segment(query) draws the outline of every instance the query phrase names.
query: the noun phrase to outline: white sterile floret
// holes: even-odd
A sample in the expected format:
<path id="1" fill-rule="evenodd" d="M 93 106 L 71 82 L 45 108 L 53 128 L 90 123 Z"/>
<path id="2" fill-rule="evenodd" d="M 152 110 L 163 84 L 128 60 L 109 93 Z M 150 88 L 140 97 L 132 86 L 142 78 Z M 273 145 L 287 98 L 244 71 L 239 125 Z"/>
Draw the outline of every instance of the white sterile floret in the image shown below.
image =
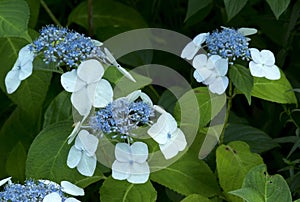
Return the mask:
<path id="1" fill-rule="evenodd" d="M 257 33 L 257 29 L 253 28 L 239 28 L 237 31 L 241 33 L 242 35 L 247 36 L 252 35 Z"/>
<path id="2" fill-rule="evenodd" d="M 137 90 L 133 92 L 126 96 L 126 97 L 130 103 L 135 101 L 135 100 L 139 98 L 145 103 L 152 107 L 153 105 L 153 103 L 150 97 L 145 93 L 140 90 Z"/>
<path id="3" fill-rule="evenodd" d="M 259 77 L 264 77 L 270 80 L 276 80 L 280 79 L 280 72 L 279 68 L 275 65 L 275 59 L 274 55 L 271 51 L 267 50 L 265 50 L 259 51 L 259 50 L 255 48 L 251 48 L 250 50 L 252 61 L 250 61 L 249 66 L 250 72 L 252 76 Z"/>
<path id="4" fill-rule="evenodd" d="M 75 140 L 75 145 L 72 146 L 70 150 L 68 155 L 67 162 L 68 167 L 73 168 L 77 168 L 78 172 L 85 176 L 91 176 L 93 175 L 96 168 L 96 165 L 97 161 L 95 153 L 97 149 L 99 140 L 95 136 L 90 134 L 89 132 L 85 130 L 81 130 Z"/>
<path id="5" fill-rule="evenodd" d="M 129 79 L 134 82 L 136 82 L 136 81 L 130 73 L 119 64 L 118 64 L 116 60 L 107 48 L 104 48 L 104 53 L 105 51 L 107 61 L 111 64 L 115 66 L 123 75 Z"/>
<path id="6" fill-rule="evenodd" d="M 182 51 L 181 56 L 181 58 L 186 58 L 188 60 L 192 60 L 197 53 L 200 49 L 201 48 L 203 43 L 205 42 L 207 37 L 210 34 L 208 33 L 201 33 L 197 35 L 191 42 L 186 45 Z"/>
<path id="7" fill-rule="evenodd" d="M 112 165 L 112 178 L 119 180 L 126 180 L 131 183 L 137 184 L 146 183 L 149 178 L 150 173 L 150 169 L 147 161 L 148 155 L 148 148 L 146 144 L 142 142 L 136 142 L 131 145 L 124 143 L 117 143 L 115 149 L 115 155 L 116 159 Z"/>
<path id="8" fill-rule="evenodd" d="M 212 55 L 209 57 L 203 54 L 200 54 L 195 57 L 193 61 L 193 66 L 195 69 L 195 71 L 193 75 L 195 79 L 199 82 L 202 82 L 203 84 L 208 85 L 209 90 L 213 93 L 221 94 L 224 93 L 228 85 L 229 81 L 226 75 L 226 74 L 228 70 L 228 63 L 227 59 L 225 59 L 217 55 Z"/>
<path id="9" fill-rule="evenodd" d="M 61 190 L 66 193 L 70 195 L 77 196 L 83 196 L 84 194 L 84 190 L 81 188 L 67 181 L 62 181 L 61 184 Z M 62 200 L 61 196 L 56 192 L 52 192 L 44 197 L 43 202 L 61 202 Z M 80 201 L 72 197 L 70 197 L 66 199 L 65 202 L 80 202 Z"/>
<path id="10" fill-rule="evenodd" d="M 0 186 L 4 185 L 6 183 L 11 183 L 11 178 L 13 177 L 7 177 L 7 178 L 0 180 Z"/>
<path id="11" fill-rule="evenodd" d="M 179 151 L 183 151 L 185 148 L 187 144 L 184 134 L 177 126 L 177 123 L 173 116 L 169 113 L 164 110 L 160 107 L 155 105 L 154 109 L 159 112 L 162 113 L 155 124 L 154 124 L 149 128 L 147 132 L 155 141 L 159 143 L 159 146 L 161 151 L 166 159 L 170 159 L 177 155 Z"/>
<path id="12" fill-rule="evenodd" d="M 100 107 L 104 107 L 112 101 L 113 96 L 113 92 L 112 88 L 110 84 L 107 80 L 101 78 L 104 73 L 104 69 L 100 62 L 94 59 L 90 59 L 85 61 L 80 64 L 77 70 L 73 70 L 69 72 L 64 73 L 61 77 L 61 83 L 65 90 L 72 93 L 71 97 L 71 101 L 73 105 L 79 113 L 81 115 L 85 115 L 89 114 L 90 110 L 91 110 L 92 106 L 100 108 Z"/>
<path id="13" fill-rule="evenodd" d="M 19 52 L 18 57 L 13 67 L 7 74 L 5 78 L 5 84 L 8 94 L 11 94 L 17 90 L 17 89 L 20 85 L 22 80 L 24 80 L 29 77 L 32 73 L 33 67 L 34 53 L 29 49 L 30 45 L 29 43 L 28 45 L 24 46 Z"/>

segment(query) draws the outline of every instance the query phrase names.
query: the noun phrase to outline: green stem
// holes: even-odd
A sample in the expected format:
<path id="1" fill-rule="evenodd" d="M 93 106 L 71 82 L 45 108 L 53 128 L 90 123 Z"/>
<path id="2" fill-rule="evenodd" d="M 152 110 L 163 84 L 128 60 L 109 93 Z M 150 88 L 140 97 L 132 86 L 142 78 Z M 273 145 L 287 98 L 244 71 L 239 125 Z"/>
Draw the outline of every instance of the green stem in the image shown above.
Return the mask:
<path id="1" fill-rule="evenodd" d="M 229 81 L 229 87 L 227 99 L 228 99 L 227 104 L 226 113 L 224 122 L 224 126 L 221 133 L 219 140 L 219 145 L 223 144 L 224 140 L 225 129 L 226 129 L 228 125 L 229 117 L 232 105 L 232 100 L 234 96 L 233 95 L 233 86 L 231 81 Z"/>
<path id="2" fill-rule="evenodd" d="M 94 34 L 93 19 L 93 3 L 92 5 L 93 1 L 92 0 L 88 0 L 88 28 L 89 36 L 91 36 L 91 38 Z"/>
<path id="3" fill-rule="evenodd" d="M 49 72 L 53 72 L 61 74 L 65 73 L 64 72 L 60 70 L 51 69 L 39 68 L 34 68 L 34 70 L 43 71 Z"/>
<path id="4" fill-rule="evenodd" d="M 40 0 L 40 2 L 43 7 L 46 11 L 55 24 L 59 26 L 62 26 L 58 20 L 54 15 L 47 5 L 44 0 Z"/>

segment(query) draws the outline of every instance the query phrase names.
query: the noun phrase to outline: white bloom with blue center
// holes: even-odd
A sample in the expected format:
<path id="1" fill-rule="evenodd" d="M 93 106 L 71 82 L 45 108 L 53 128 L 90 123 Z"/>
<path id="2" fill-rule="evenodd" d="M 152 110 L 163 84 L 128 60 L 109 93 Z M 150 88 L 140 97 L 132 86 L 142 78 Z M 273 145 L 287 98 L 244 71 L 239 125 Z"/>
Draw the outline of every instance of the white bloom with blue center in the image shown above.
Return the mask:
<path id="1" fill-rule="evenodd" d="M 141 184 L 147 182 L 149 178 L 150 173 L 150 169 L 147 161 L 148 155 L 148 148 L 146 144 L 142 142 L 136 142 L 131 145 L 124 143 L 117 143 L 115 149 L 115 155 L 116 159 L 112 165 L 112 178 L 119 180 L 126 180 L 131 183 L 137 184 Z"/>
<path id="2" fill-rule="evenodd" d="M 201 33 L 197 35 L 191 42 L 186 45 L 182 51 L 181 56 L 181 58 L 186 58 L 188 60 L 192 60 L 199 50 L 201 49 L 202 45 L 206 40 L 209 35 L 209 33 Z"/>
<path id="3" fill-rule="evenodd" d="M 17 90 L 17 89 L 20 85 L 22 80 L 24 80 L 29 77 L 32 73 L 33 67 L 34 53 L 30 49 L 30 44 L 29 44 L 20 49 L 20 50 L 18 54 L 18 57 L 13 67 L 7 74 L 5 78 L 5 84 L 8 94 L 11 94 Z"/>
<path id="4" fill-rule="evenodd" d="M 223 58 L 220 56 L 216 55 L 212 55 L 209 57 L 203 54 L 200 54 L 195 57 L 193 61 L 193 67 L 196 69 L 194 73 L 194 77 L 198 82 L 202 82 L 203 84 L 208 85 L 209 90 L 213 93 L 220 94 L 224 93 L 229 83 L 228 76 L 227 78 L 226 74 L 228 70 L 228 60 Z"/>
<path id="5" fill-rule="evenodd" d="M 72 71 L 64 73 L 61 77 L 61 83 L 65 90 L 72 93 L 71 97 L 71 101 L 73 105 L 80 115 L 85 115 L 89 114 L 90 110 L 91 110 L 92 106 L 99 108 L 100 107 L 104 107 L 112 101 L 113 96 L 113 92 L 112 88 L 110 84 L 107 80 L 101 78 L 104 73 L 104 69 L 100 62 L 94 59 L 90 59 L 85 61 L 80 64 L 77 70 L 73 69 Z"/>
<path id="6" fill-rule="evenodd" d="M 250 61 L 249 66 L 250 72 L 252 76 L 259 77 L 264 77 L 270 80 L 277 80 L 281 77 L 279 68 L 275 65 L 275 59 L 274 55 L 271 51 L 267 50 L 265 50 L 259 51 L 259 50 L 255 48 L 251 48 L 250 50 L 252 61 Z"/>
<path id="7" fill-rule="evenodd" d="M 155 141 L 159 143 L 159 146 L 161 151 L 166 159 L 170 159 L 177 155 L 179 151 L 183 151 L 187 145 L 187 144 L 184 133 L 177 127 L 177 123 L 173 116 L 160 107 L 154 105 L 154 109 L 160 113 L 162 113 L 155 124 L 154 124 L 149 128 L 147 132 Z"/>
<path id="8" fill-rule="evenodd" d="M 78 172 L 85 176 L 91 176 L 93 175 L 96 168 L 96 165 L 97 161 L 95 153 L 97 149 L 99 140 L 95 136 L 90 134 L 89 132 L 85 130 L 81 130 L 78 134 L 75 140 L 75 145 L 72 146 L 70 150 L 68 155 L 67 162 L 68 167 L 73 168 L 77 168 Z"/>

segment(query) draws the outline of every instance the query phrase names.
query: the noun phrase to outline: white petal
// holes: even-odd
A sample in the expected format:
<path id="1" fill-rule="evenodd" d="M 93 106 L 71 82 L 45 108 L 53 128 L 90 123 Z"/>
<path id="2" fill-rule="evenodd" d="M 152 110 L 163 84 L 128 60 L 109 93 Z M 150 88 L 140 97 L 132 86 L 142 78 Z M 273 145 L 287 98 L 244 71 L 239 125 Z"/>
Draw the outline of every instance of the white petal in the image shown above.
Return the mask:
<path id="1" fill-rule="evenodd" d="M 20 49 L 19 53 L 18 54 L 18 58 L 22 61 L 29 60 L 33 61 L 34 59 L 34 52 L 29 50 L 31 49 L 29 48 L 31 45 L 32 44 L 27 44 L 27 45 Z"/>
<path id="2" fill-rule="evenodd" d="M 104 51 L 106 55 L 107 59 L 112 65 L 117 66 L 117 63 L 115 59 L 111 53 L 107 48 L 104 48 Z"/>
<path id="3" fill-rule="evenodd" d="M 60 196 L 57 192 L 53 192 L 49 194 L 44 197 L 43 202 L 61 202 L 62 200 Z"/>
<path id="4" fill-rule="evenodd" d="M 153 105 L 153 109 L 158 112 L 162 114 L 165 113 L 167 113 L 163 108 L 158 105 Z"/>
<path id="5" fill-rule="evenodd" d="M 199 82 L 202 82 L 208 79 L 213 73 L 210 69 L 204 68 L 200 68 L 195 70 L 193 75 L 195 79 Z"/>
<path id="6" fill-rule="evenodd" d="M 222 57 L 218 55 L 211 55 L 209 58 L 210 62 L 211 60 L 213 64 L 216 64 L 217 61 L 221 59 L 222 59 Z"/>
<path id="7" fill-rule="evenodd" d="M 79 121 L 75 124 L 74 128 L 71 133 L 68 137 L 68 144 L 72 144 L 71 143 L 75 138 L 79 131 L 81 126 L 81 121 Z"/>
<path id="8" fill-rule="evenodd" d="M 150 169 L 148 163 L 146 162 L 141 164 L 139 163 L 133 163 L 132 167 L 131 168 L 130 176 L 127 179 L 128 182 L 135 184 L 141 184 L 147 182 L 149 178 L 150 173 Z"/>
<path id="9" fill-rule="evenodd" d="M 92 176 L 94 173 L 96 168 L 97 160 L 95 155 L 93 156 L 89 156 L 84 152 L 83 151 L 82 157 L 78 165 L 77 164 L 77 169 L 79 172 L 80 173 L 85 176 Z"/>
<path id="10" fill-rule="evenodd" d="M 251 57 L 253 61 L 254 62 L 260 64 L 264 63 L 263 62 L 263 61 L 261 57 L 260 51 L 258 49 L 254 48 L 250 48 L 249 50 L 250 50 Z"/>
<path id="11" fill-rule="evenodd" d="M 132 159 L 134 162 L 143 163 L 147 160 L 148 156 L 148 148 L 147 144 L 146 144 L 142 142 L 134 142 L 131 146 Z"/>
<path id="12" fill-rule="evenodd" d="M 173 142 L 175 141 L 170 141 L 165 144 L 159 144 L 160 149 L 162 153 L 167 160 L 172 158 L 177 155 L 179 151 L 177 145 Z"/>
<path id="13" fill-rule="evenodd" d="M 237 31 L 241 33 L 242 35 L 247 36 L 252 35 L 257 33 L 257 29 L 253 28 L 239 28 Z"/>
<path id="14" fill-rule="evenodd" d="M 90 59 L 90 60 L 83 61 L 79 66 L 78 69 L 77 74 L 79 78 L 89 84 L 90 83 L 98 81 L 101 79 L 104 73 L 104 69 L 102 65 L 99 61 L 94 59 Z"/>
<path id="15" fill-rule="evenodd" d="M 136 81 L 130 73 L 124 68 L 117 63 L 117 65 L 116 66 L 119 71 L 126 77 L 131 80 L 131 81 L 136 82 Z"/>
<path id="16" fill-rule="evenodd" d="M 274 65 L 275 63 L 275 59 L 274 55 L 271 51 L 267 50 L 262 50 L 261 53 L 262 61 L 263 59 L 263 64 L 270 66 Z"/>
<path id="17" fill-rule="evenodd" d="M 84 149 L 84 147 L 82 143 L 80 138 L 79 137 L 78 135 L 75 140 L 75 144 L 74 145 L 78 150 L 83 151 Z M 83 130 L 83 133 L 89 133 L 87 131 Z"/>
<path id="18" fill-rule="evenodd" d="M 40 182 L 46 185 L 50 186 L 51 185 L 57 188 L 58 189 L 60 189 L 60 185 L 55 182 L 48 180 L 37 180 Z"/>
<path id="19" fill-rule="evenodd" d="M 127 179 L 130 175 L 130 165 L 127 161 L 126 163 L 124 162 L 120 162 L 116 160 L 115 160 L 112 165 L 112 176 L 114 179 L 121 180 Z"/>
<path id="20" fill-rule="evenodd" d="M 88 96 L 88 93 L 86 88 L 83 88 L 78 91 L 73 93 L 72 93 L 71 97 L 71 101 L 76 110 L 78 111 L 80 115 L 85 115 L 89 114 L 90 110 L 91 110 L 92 104 Z"/>
<path id="21" fill-rule="evenodd" d="M 74 145 L 70 148 L 70 150 L 68 154 L 67 160 L 67 164 L 69 168 L 75 168 L 79 163 L 81 159 L 82 155 L 82 151 L 77 149 Z"/>
<path id="22" fill-rule="evenodd" d="M 138 90 L 134 91 L 126 96 L 126 98 L 127 98 L 129 102 L 133 102 L 141 96 L 142 92 L 141 90 Z"/>
<path id="23" fill-rule="evenodd" d="M 199 50 L 201 48 L 199 47 L 192 41 L 190 42 L 186 45 L 182 51 L 181 56 L 181 58 L 186 58 L 188 60 L 192 60 L 193 58 Z"/>
<path id="24" fill-rule="evenodd" d="M 27 78 L 32 74 L 33 66 L 32 60 L 27 60 L 25 61 L 21 61 L 21 67 L 19 75 L 19 79 L 22 80 L 26 79 Z"/>
<path id="25" fill-rule="evenodd" d="M 266 66 L 264 67 L 265 77 L 270 80 L 276 80 L 280 79 L 281 76 L 279 68 L 275 65 L 271 66 Z"/>
<path id="26" fill-rule="evenodd" d="M 89 134 L 89 132 L 85 130 L 83 130 L 79 132 L 78 136 L 82 144 L 85 151 L 87 151 L 88 155 L 92 156 L 93 155 L 94 155 L 97 149 L 99 140 L 98 139 L 96 136 Z"/>
<path id="27" fill-rule="evenodd" d="M 0 186 L 1 186 L 10 181 L 11 181 L 11 178 L 13 177 L 10 177 L 0 180 Z"/>
<path id="28" fill-rule="evenodd" d="M 126 143 L 117 143 L 115 147 L 115 156 L 118 161 L 123 162 L 129 162 L 131 159 L 132 161 L 131 156 L 131 150 L 130 146 Z"/>
<path id="29" fill-rule="evenodd" d="M 99 46 L 99 47 L 103 45 L 103 43 L 97 40 L 93 39 L 91 40 L 92 42 L 95 46 Z"/>
<path id="30" fill-rule="evenodd" d="M 72 71 L 67 72 L 63 74 L 62 73 L 61 79 L 61 83 L 64 89 L 68 92 L 74 92 L 78 90 L 84 86 L 80 85 L 80 83 L 77 83 L 77 72 L 74 68 Z"/>
<path id="31" fill-rule="evenodd" d="M 67 202 L 80 202 L 80 201 L 72 197 L 68 198 L 64 201 Z"/>
<path id="32" fill-rule="evenodd" d="M 92 101 L 94 107 L 101 108 L 106 106 L 113 101 L 113 90 L 110 84 L 107 80 L 103 79 L 101 79 L 96 85 L 95 91 L 92 95 L 90 91 L 89 94 L 89 96 L 93 98 Z"/>
<path id="33" fill-rule="evenodd" d="M 207 62 L 207 56 L 203 54 L 200 54 L 196 56 L 195 57 L 193 60 L 192 64 L 195 69 L 205 68 L 204 67 L 206 66 Z"/>
<path id="34" fill-rule="evenodd" d="M 75 185 L 70 182 L 66 181 L 61 181 L 61 185 L 62 191 L 70 195 L 75 196 L 84 196 L 84 190 L 82 188 Z"/>
<path id="35" fill-rule="evenodd" d="M 264 77 L 265 75 L 262 64 L 258 64 L 252 61 L 249 62 L 249 67 L 251 75 L 257 77 Z"/>
<path id="36" fill-rule="evenodd" d="M 12 70 L 8 72 L 5 78 L 5 83 L 6 89 L 8 94 L 11 94 L 16 91 L 19 86 L 21 83 L 21 81 L 19 79 L 19 71 L 17 70 Z"/>
<path id="37" fill-rule="evenodd" d="M 228 78 L 224 76 L 225 77 L 220 77 L 216 78 L 214 82 L 209 85 L 209 89 L 211 92 L 219 94 L 219 95 L 224 93 L 227 87 L 229 82 Z"/>
<path id="38" fill-rule="evenodd" d="M 181 129 L 178 128 L 174 133 L 173 135 L 174 137 L 174 142 L 177 146 L 179 151 L 183 151 L 186 148 L 187 144 L 185 136 Z"/>
<path id="39" fill-rule="evenodd" d="M 225 76 L 228 70 L 228 63 L 227 59 L 222 59 L 224 58 L 217 60 L 215 64 L 215 69 L 217 73 L 218 76 Z"/>
<path id="40" fill-rule="evenodd" d="M 198 34 L 195 38 L 194 36 L 193 42 L 199 47 L 201 47 L 201 45 L 205 42 L 207 37 L 209 34 L 210 33 L 202 33 Z"/>
<path id="41" fill-rule="evenodd" d="M 195 70 L 193 74 L 193 76 L 196 80 L 198 83 L 199 81 L 199 83 L 204 81 L 205 80 L 197 70 Z"/>

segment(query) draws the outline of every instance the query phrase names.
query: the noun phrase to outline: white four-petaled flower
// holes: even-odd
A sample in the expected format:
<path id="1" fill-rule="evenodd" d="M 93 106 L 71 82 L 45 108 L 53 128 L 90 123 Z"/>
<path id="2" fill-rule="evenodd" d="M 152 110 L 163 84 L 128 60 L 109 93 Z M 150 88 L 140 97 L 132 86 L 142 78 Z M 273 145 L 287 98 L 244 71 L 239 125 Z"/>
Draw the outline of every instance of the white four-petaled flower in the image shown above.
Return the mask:
<path id="1" fill-rule="evenodd" d="M 188 60 L 192 60 L 197 53 L 200 49 L 201 48 L 203 43 L 205 42 L 207 37 L 210 34 L 208 33 L 201 33 L 197 35 L 191 42 L 186 45 L 182 51 L 181 56 L 181 58 L 186 58 Z"/>
<path id="2" fill-rule="evenodd" d="M 95 136 L 90 134 L 89 132 L 85 130 L 81 130 L 78 134 L 75 140 L 75 143 L 71 148 L 68 155 L 67 162 L 68 167 L 72 168 L 76 167 L 79 172 L 80 173 L 85 176 L 91 176 L 93 175 L 96 168 L 96 165 L 97 161 L 95 153 L 97 149 L 99 140 Z"/>
<path id="3" fill-rule="evenodd" d="M 85 61 L 80 64 L 77 70 L 73 70 L 69 72 L 64 73 L 61 77 L 61 83 L 65 90 L 72 93 L 71 97 L 71 101 L 73 105 L 79 113 L 81 115 L 85 115 L 89 114 L 90 110 L 91 110 L 92 106 L 100 108 L 105 106 L 112 101 L 113 93 L 112 87 L 108 81 L 102 78 L 104 73 L 104 69 L 100 62 L 94 59 L 90 59 Z"/>
<path id="4" fill-rule="evenodd" d="M 148 155 L 148 148 L 146 144 L 142 142 L 136 142 L 131 145 L 124 143 L 117 143 L 115 149 L 115 155 L 116 159 L 112 165 L 112 178 L 119 180 L 126 180 L 131 183 L 138 184 L 144 183 L 148 180 L 150 173 L 150 169 L 147 161 Z"/>
<path id="5" fill-rule="evenodd" d="M 166 159 L 170 159 L 177 155 L 179 151 L 183 151 L 185 148 L 187 144 L 184 134 L 177 126 L 177 122 L 176 121 L 172 115 L 161 108 L 157 106 L 154 106 L 154 109 L 160 113 L 162 113 L 155 124 L 154 124 L 148 129 L 148 133 L 159 145 L 161 151 Z"/>
<path id="6" fill-rule="evenodd" d="M 7 74 L 5 78 L 5 84 L 8 94 L 11 94 L 16 91 L 19 86 L 20 85 L 22 80 L 24 80 L 29 77 L 32 73 L 33 67 L 34 54 L 29 48 L 30 44 L 29 44 L 20 49 L 20 50 L 18 54 L 18 57 L 13 67 Z"/>
<path id="7" fill-rule="evenodd" d="M 216 55 L 212 55 L 209 57 L 203 54 L 200 54 L 195 57 L 193 61 L 193 67 L 196 69 L 193 75 L 195 79 L 199 82 L 201 82 L 208 86 L 209 90 L 213 93 L 221 94 L 224 93 L 228 85 L 229 81 L 226 75 L 226 74 L 228 70 L 228 63 L 227 59 L 221 58 L 220 56 Z"/>
<path id="8" fill-rule="evenodd" d="M 255 76 L 256 77 L 264 77 L 270 80 L 276 80 L 280 79 L 280 72 L 279 68 L 275 65 L 275 59 L 274 55 L 271 51 L 267 50 L 265 50 L 259 51 L 259 50 L 255 48 L 251 48 L 250 51 L 252 61 L 250 61 L 249 66 L 250 71 L 251 75 Z"/>

